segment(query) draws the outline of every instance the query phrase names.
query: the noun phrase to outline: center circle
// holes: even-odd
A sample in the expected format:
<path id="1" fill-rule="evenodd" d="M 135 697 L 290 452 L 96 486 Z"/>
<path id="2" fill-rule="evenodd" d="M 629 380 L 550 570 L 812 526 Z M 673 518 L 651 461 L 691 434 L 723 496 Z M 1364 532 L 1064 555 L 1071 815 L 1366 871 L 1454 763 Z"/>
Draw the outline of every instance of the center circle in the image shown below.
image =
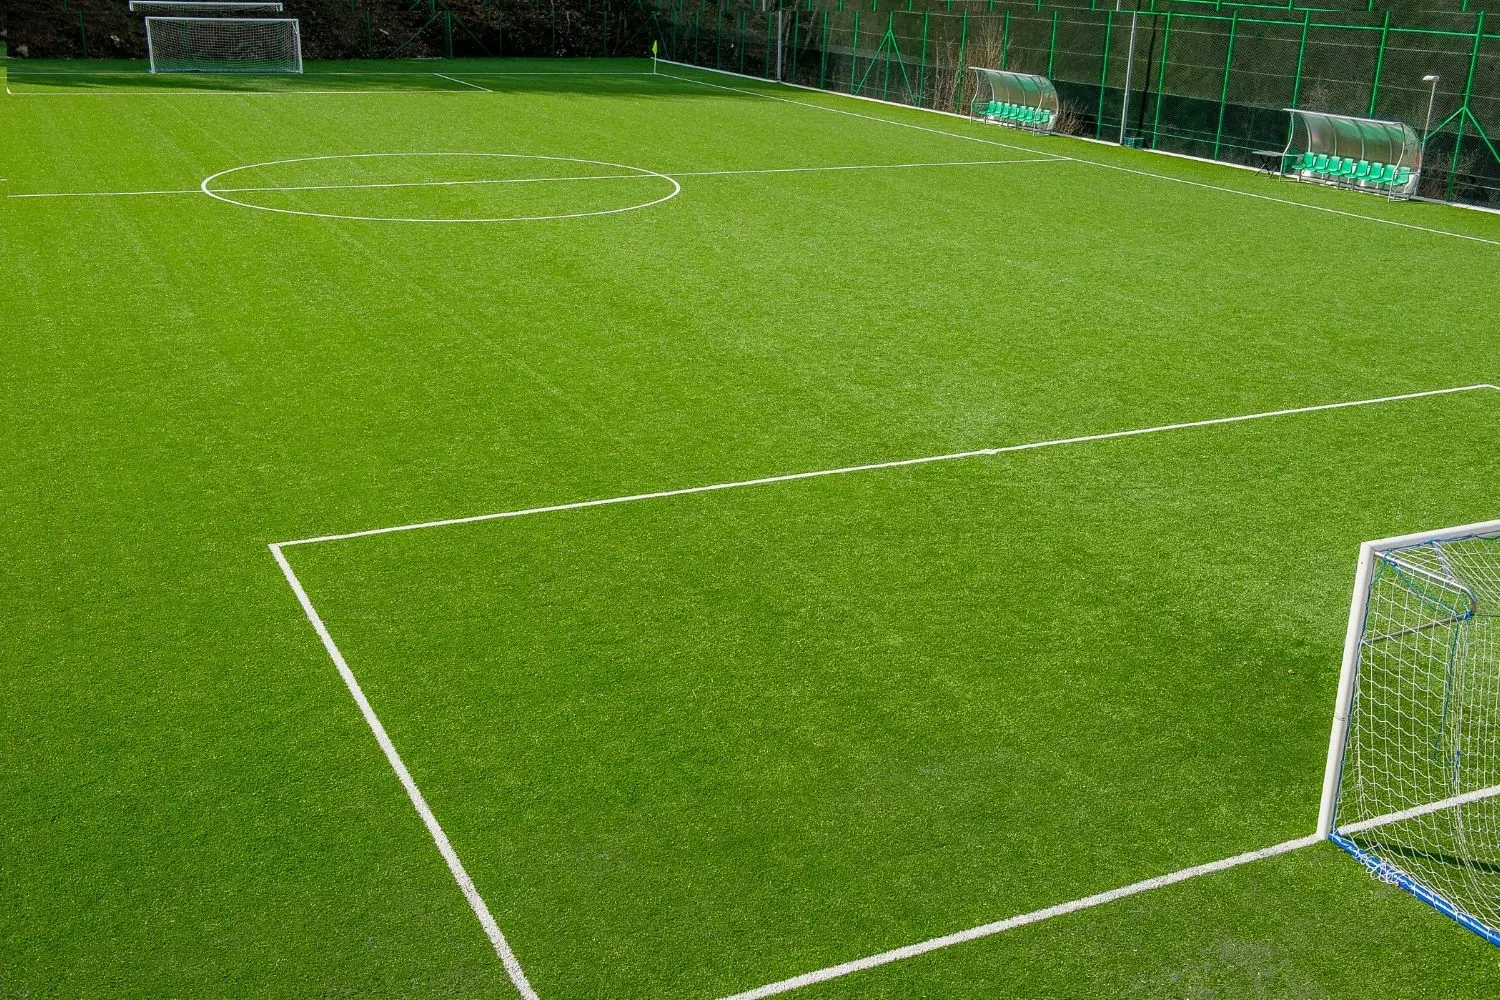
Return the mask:
<path id="1" fill-rule="evenodd" d="M 346 154 L 282 159 L 233 167 L 204 178 L 199 189 L 211 198 L 242 207 L 281 214 L 371 222 L 430 223 L 496 223 L 556 220 L 617 214 L 662 204 L 681 192 L 680 184 L 673 177 L 645 168 L 583 158 L 526 154 L 454 152 L 399 152 Z"/>

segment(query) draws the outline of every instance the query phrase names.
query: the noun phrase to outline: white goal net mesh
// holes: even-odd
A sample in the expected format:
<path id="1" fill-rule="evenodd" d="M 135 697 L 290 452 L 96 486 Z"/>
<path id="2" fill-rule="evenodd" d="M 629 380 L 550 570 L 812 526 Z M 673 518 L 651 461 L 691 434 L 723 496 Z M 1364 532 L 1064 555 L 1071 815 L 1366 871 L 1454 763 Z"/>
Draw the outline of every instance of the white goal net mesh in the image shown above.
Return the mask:
<path id="1" fill-rule="evenodd" d="M 145 21 L 151 73 L 189 72 L 275 72 L 302 73 L 299 24 L 296 19 L 219 17 L 147 17 Z"/>
<path id="2" fill-rule="evenodd" d="M 283 12 L 283 4 L 279 2 L 181 2 L 177 0 L 131 0 L 128 8 L 131 13 L 147 16 L 190 16 L 194 17 L 274 14 Z"/>
<path id="3" fill-rule="evenodd" d="M 1496 943 L 1500 943 L 1500 524 L 1494 530 L 1374 551 L 1336 803 L 1333 838 L 1385 880 L 1397 884 Z"/>

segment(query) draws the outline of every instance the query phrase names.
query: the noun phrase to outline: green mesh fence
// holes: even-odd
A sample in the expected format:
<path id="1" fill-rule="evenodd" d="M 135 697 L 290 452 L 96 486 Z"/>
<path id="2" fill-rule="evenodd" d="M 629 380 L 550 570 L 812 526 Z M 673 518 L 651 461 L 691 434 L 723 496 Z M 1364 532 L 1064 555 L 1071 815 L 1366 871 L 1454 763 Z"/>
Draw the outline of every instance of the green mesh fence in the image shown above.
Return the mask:
<path id="1" fill-rule="evenodd" d="M 1490 18 L 1484 4 L 1467 0 L 1326 0 L 1310 3 L 1230 3 L 1223 0 L 1148 0 L 1119 10 L 1086 1 L 962 0 L 770 3 L 728 0 L 716 6 L 683 0 L 657 0 L 665 56 L 677 61 L 922 107 L 965 113 L 974 92 L 973 65 L 1040 74 L 1053 79 L 1063 107 L 1060 131 L 1229 162 L 1259 164 L 1257 153 L 1284 148 L 1289 131 L 1288 106 L 1405 122 L 1422 135 L 1433 103 L 1420 195 L 1500 208 L 1500 12 Z"/>

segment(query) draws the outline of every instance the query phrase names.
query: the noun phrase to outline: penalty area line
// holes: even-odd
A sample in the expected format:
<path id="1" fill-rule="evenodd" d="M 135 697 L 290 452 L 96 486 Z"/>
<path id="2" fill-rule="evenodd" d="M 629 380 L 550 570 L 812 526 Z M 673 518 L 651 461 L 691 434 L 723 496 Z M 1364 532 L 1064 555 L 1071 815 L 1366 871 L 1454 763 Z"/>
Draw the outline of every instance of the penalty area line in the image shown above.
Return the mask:
<path id="1" fill-rule="evenodd" d="M 508 942 L 411 774 L 353 673 L 279 545 L 271 544 L 269 548 L 305 614 L 357 705 L 380 747 L 424 824 L 517 990 L 524 1000 L 539 1000 Z"/>
<path id="2" fill-rule="evenodd" d="M 712 484 L 451 518 L 304 538 L 276 543 L 282 547 L 322 543 L 432 528 L 453 526 L 548 513 L 577 510 L 827 477 L 1022 452 L 1273 418 L 1367 406 L 1482 390 L 1500 391 L 1500 387 L 1484 383 L 1353 400 L 1160 425 L 911 458 L 776 475 Z"/>
<path id="3" fill-rule="evenodd" d="M 434 76 L 480 91 L 488 93 L 494 93 L 491 89 L 450 75 L 434 72 Z"/>

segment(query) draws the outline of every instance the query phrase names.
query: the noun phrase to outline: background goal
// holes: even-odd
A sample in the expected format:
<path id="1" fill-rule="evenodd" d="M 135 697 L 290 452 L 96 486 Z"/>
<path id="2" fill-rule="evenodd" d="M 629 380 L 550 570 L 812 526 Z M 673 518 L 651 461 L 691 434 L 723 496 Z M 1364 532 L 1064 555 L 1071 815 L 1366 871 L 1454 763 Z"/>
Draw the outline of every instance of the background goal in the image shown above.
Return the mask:
<path id="1" fill-rule="evenodd" d="M 302 73 L 299 23 L 296 19 L 227 17 L 146 17 L 145 22 L 151 73 L 187 72 L 217 72 Z"/>
<path id="2" fill-rule="evenodd" d="M 1401 887 L 1490 941 L 1500 946 L 1500 521 L 1367 543 L 1361 547 L 1318 830 L 1362 862 L 1375 876 Z"/>

